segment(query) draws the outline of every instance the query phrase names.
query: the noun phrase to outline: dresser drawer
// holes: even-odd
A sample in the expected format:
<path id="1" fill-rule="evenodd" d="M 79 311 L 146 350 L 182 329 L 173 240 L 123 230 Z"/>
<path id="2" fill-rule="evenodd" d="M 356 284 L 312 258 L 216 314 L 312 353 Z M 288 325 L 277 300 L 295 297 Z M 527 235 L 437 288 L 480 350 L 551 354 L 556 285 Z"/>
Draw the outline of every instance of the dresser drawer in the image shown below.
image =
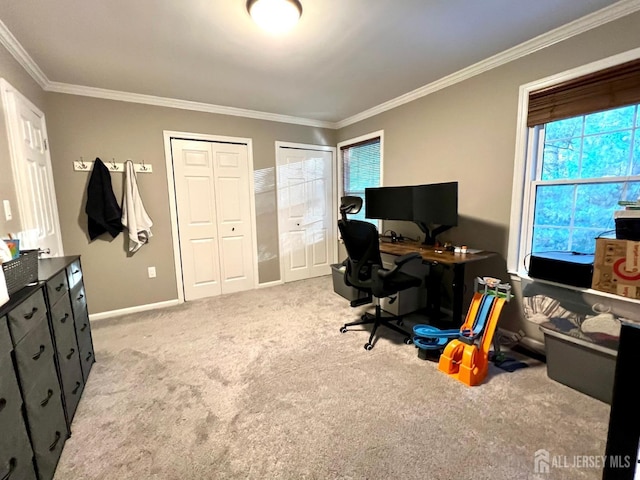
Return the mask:
<path id="1" fill-rule="evenodd" d="M 15 354 L 19 377 L 22 384 L 23 392 L 28 391 L 31 385 L 42 373 L 40 372 L 53 370 L 55 377 L 54 353 L 47 319 L 45 315 L 40 321 L 22 340 L 15 348 Z"/>
<path id="2" fill-rule="evenodd" d="M 90 334 L 81 339 L 79 345 L 80 353 L 80 357 L 84 382 L 86 383 L 88 376 L 95 359 L 93 347 Z"/>
<path id="3" fill-rule="evenodd" d="M 70 356 L 60 356 L 59 360 L 63 391 L 67 415 L 70 422 L 73 417 L 84 388 L 84 378 L 82 372 L 80 360 L 80 353 L 76 351 Z"/>
<path id="4" fill-rule="evenodd" d="M 19 417 L 19 428 L 11 431 L 3 431 L 0 437 L 0 478 L 4 479 L 29 480 L 35 480 L 36 476 L 33 463 L 33 454 L 21 415 Z"/>
<path id="5" fill-rule="evenodd" d="M 71 305 L 68 296 L 66 295 L 51 308 L 51 317 L 56 344 L 58 352 L 66 354 L 72 348 L 77 349 L 76 332 L 75 332 L 73 315 Z"/>
<path id="6" fill-rule="evenodd" d="M 43 410 L 50 407 L 52 411 L 41 417 L 38 421 L 37 428 L 31 430 L 31 440 L 33 444 L 33 448 L 39 480 L 51 480 L 55 472 L 65 442 L 69 436 L 67 432 L 67 426 L 62 409 L 62 404 L 59 394 Z"/>
<path id="7" fill-rule="evenodd" d="M 80 282 L 71 290 L 70 294 L 73 311 L 76 317 L 82 315 L 86 310 L 86 299 L 84 286 L 82 282 Z"/>
<path id="8" fill-rule="evenodd" d="M 78 259 L 73 262 L 67 267 L 67 275 L 69 288 L 71 289 L 81 281 L 83 276 L 80 261 L 80 259 Z"/>
<path id="9" fill-rule="evenodd" d="M 60 431 L 63 444 L 67 436 L 67 431 L 58 379 L 54 371 L 52 376 L 43 376 L 24 397 L 25 404 L 34 453 L 41 452 L 47 452 L 57 437 L 56 432 Z"/>
<path id="10" fill-rule="evenodd" d="M 52 278 L 48 280 L 46 286 L 48 294 L 50 305 L 55 304 L 69 289 L 68 285 L 67 280 L 66 270 L 62 270 Z"/>
<path id="11" fill-rule="evenodd" d="M 5 426 L 12 423 L 14 417 L 20 416 L 20 408 L 22 404 L 22 399 L 10 356 L 0 360 L 0 422 L 3 432 Z"/>
<path id="12" fill-rule="evenodd" d="M 23 337 L 37 324 L 42 317 L 46 317 L 46 306 L 43 291 L 39 288 L 36 292 L 8 313 L 9 322 L 9 326 L 12 336 L 14 344 L 18 344 Z"/>
<path id="13" fill-rule="evenodd" d="M 74 321 L 76 332 L 79 347 L 82 342 L 81 339 L 87 338 L 91 338 L 91 330 L 87 312 L 86 311 L 81 314 L 77 314 Z"/>
<path id="14" fill-rule="evenodd" d="M 5 316 L 0 317 L 0 360 L 5 356 L 9 356 L 9 354 L 13 349 L 11 338 L 9 332 L 6 315 Z"/>

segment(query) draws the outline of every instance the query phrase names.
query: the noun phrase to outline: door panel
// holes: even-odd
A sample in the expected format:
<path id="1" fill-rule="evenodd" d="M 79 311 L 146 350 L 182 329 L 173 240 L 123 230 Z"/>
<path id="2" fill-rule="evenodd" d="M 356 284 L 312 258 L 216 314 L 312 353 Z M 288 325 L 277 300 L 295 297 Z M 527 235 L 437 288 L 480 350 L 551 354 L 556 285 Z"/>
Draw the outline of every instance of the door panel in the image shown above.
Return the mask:
<path id="1" fill-rule="evenodd" d="M 59 256 L 64 254 L 62 244 L 50 156 L 46 142 L 46 125 L 44 114 L 27 99 L 5 81 L 1 80 L 2 97 L 11 146 L 12 162 L 22 230 L 18 233 L 22 249 L 42 249 L 41 256 Z"/>
<path id="2" fill-rule="evenodd" d="M 254 288 L 254 270 L 250 197 L 248 150 L 248 145 L 171 139 L 176 191 L 176 198 L 185 300 L 194 299 Z"/>
<path id="3" fill-rule="evenodd" d="M 172 148 L 180 245 L 185 301 L 221 294 L 216 211 L 212 194 L 214 187 L 214 179 L 212 169 L 211 153 L 208 148 L 203 149 L 200 142 L 180 140 L 172 140 Z"/>
<path id="4" fill-rule="evenodd" d="M 223 261 L 221 274 L 222 288 L 222 293 L 230 293 L 254 288 L 254 266 L 252 248 L 252 228 L 250 199 L 248 149 L 247 145 L 210 142 L 209 144 L 215 159 L 215 166 L 214 171 L 216 188 L 215 195 L 217 214 L 219 219 L 220 257 Z"/>
<path id="5" fill-rule="evenodd" d="M 278 154 L 278 188 L 280 241 L 284 266 L 284 281 L 289 282 L 329 274 L 332 260 L 334 256 L 335 216 L 331 214 L 333 199 L 332 185 L 333 177 L 333 152 L 280 147 Z"/>

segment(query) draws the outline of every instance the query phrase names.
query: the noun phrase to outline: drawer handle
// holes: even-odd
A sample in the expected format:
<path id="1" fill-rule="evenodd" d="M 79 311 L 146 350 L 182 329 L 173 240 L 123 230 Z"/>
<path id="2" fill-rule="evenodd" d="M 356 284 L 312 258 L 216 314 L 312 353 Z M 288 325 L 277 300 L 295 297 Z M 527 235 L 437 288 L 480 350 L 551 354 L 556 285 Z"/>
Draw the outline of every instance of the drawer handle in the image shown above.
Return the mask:
<path id="1" fill-rule="evenodd" d="M 64 286 L 64 283 L 59 283 L 61 284 L 57 287 L 55 287 L 55 289 L 58 293 Z"/>
<path id="2" fill-rule="evenodd" d="M 83 299 L 84 297 L 83 293 L 82 295 L 81 293 L 77 298 L 78 301 Z"/>
<path id="3" fill-rule="evenodd" d="M 93 354 L 91 353 L 93 352 L 90 352 L 87 354 L 86 361 L 90 360 Z"/>
<path id="4" fill-rule="evenodd" d="M 84 323 L 82 327 L 80 329 L 81 332 L 85 332 L 84 331 L 87 327 L 87 323 Z"/>
<path id="5" fill-rule="evenodd" d="M 58 431 L 56 431 L 55 439 L 51 445 L 49 447 L 49 451 L 54 451 L 61 437 L 61 433 Z"/>
<path id="6" fill-rule="evenodd" d="M 74 275 L 80 273 L 80 270 L 78 269 L 74 270 L 73 273 Z"/>
<path id="7" fill-rule="evenodd" d="M 31 319 L 38 310 L 37 307 L 33 307 L 30 313 L 26 314 L 24 314 L 24 318 L 28 320 Z"/>
<path id="8" fill-rule="evenodd" d="M 35 360 L 38 360 L 44 352 L 45 351 L 45 347 L 44 345 L 40 345 L 40 347 L 38 353 L 34 354 L 32 358 Z"/>
<path id="9" fill-rule="evenodd" d="M 47 396 L 44 400 L 41 401 L 41 406 L 46 406 L 51 398 L 52 398 L 54 392 L 50 389 L 48 389 Z"/>
<path id="10" fill-rule="evenodd" d="M 11 476 L 17 465 L 17 459 L 13 456 L 9 461 L 9 469 L 7 473 L 2 477 L 2 480 L 8 480 Z"/>
<path id="11" fill-rule="evenodd" d="M 72 391 L 73 392 L 71 393 L 75 395 L 78 391 L 81 385 L 81 383 L 80 382 L 76 382 L 76 386 L 75 387 Z"/>
<path id="12" fill-rule="evenodd" d="M 75 349 L 73 348 L 71 348 L 69 353 L 66 356 L 66 357 L 68 360 L 74 355 L 75 351 Z"/>
<path id="13" fill-rule="evenodd" d="M 0 411 L 2 411 L 5 407 L 7 403 L 6 399 L 4 398 L 0 398 Z"/>
<path id="14" fill-rule="evenodd" d="M 68 318 L 69 318 L 69 314 L 67 313 L 65 313 L 64 318 L 63 316 L 60 320 L 61 323 L 65 323 Z"/>

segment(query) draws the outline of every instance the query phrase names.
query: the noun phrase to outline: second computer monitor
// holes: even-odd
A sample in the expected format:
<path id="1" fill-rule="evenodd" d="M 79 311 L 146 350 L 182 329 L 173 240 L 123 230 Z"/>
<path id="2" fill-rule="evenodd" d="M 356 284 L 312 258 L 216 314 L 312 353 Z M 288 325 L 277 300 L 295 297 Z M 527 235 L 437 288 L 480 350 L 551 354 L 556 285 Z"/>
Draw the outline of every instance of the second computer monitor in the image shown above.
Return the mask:
<path id="1" fill-rule="evenodd" d="M 448 182 L 415 186 L 412 188 L 413 198 L 413 216 L 412 220 L 417 223 L 434 226 L 438 225 L 457 226 L 458 222 L 458 182 Z"/>

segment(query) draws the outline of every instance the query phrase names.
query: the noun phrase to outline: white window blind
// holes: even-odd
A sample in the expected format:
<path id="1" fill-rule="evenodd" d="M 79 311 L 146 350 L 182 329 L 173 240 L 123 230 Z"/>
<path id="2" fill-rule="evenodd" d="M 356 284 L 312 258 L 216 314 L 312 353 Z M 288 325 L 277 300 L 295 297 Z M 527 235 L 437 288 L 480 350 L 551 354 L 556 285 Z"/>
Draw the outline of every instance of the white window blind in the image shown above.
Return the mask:
<path id="1" fill-rule="evenodd" d="M 380 137 L 376 137 L 365 141 L 341 147 L 343 195 L 349 195 L 361 197 L 363 200 L 363 207 L 360 213 L 351 217 L 362 220 L 366 220 L 364 216 L 365 212 L 365 188 L 380 186 L 380 160 L 381 156 L 380 147 Z"/>

